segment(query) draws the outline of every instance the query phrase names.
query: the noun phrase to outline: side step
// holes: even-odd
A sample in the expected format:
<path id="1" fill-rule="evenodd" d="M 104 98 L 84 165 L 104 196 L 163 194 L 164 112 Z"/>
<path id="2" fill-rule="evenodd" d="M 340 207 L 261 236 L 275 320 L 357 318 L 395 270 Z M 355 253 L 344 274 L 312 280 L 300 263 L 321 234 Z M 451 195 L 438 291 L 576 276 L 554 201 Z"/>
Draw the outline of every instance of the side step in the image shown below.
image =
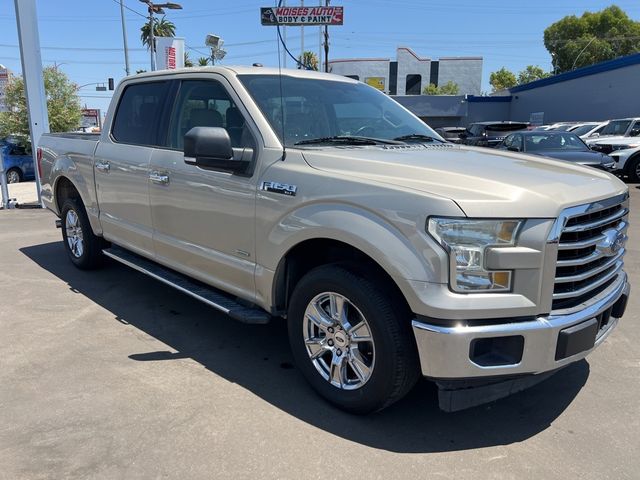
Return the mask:
<path id="1" fill-rule="evenodd" d="M 167 268 L 118 246 L 114 245 L 102 251 L 105 255 L 117 261 L 181 291 L 195 298 L 241 322 L 249 324 L 265 324 L 269 322 L 271 317 L 268 313 L 258 308 L 247 307 L 239 303 L 231 296 L 219 290 Z"/>

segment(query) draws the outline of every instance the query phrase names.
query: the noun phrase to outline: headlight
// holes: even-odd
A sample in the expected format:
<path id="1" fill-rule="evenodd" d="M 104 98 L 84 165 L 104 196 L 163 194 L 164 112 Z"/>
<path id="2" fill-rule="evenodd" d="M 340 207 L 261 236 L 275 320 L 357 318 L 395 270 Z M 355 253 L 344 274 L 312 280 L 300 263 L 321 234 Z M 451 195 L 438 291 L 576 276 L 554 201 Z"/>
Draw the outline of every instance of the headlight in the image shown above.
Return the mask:
<path id="1" fill-rule="evenodd" d="M 492 220 L 443 218 L 433 217 L 428 220 L 428 232 L 449 252 L 450 262 L 450 278 L 451 288 L 458 292 L 509 291 L 511 287 L 512 271 L 487 271 L 484 264 L 485 250 L 491 246 L 504 246 L 515 245 L 515 240 L 522 221 L 518 220 Z"/>

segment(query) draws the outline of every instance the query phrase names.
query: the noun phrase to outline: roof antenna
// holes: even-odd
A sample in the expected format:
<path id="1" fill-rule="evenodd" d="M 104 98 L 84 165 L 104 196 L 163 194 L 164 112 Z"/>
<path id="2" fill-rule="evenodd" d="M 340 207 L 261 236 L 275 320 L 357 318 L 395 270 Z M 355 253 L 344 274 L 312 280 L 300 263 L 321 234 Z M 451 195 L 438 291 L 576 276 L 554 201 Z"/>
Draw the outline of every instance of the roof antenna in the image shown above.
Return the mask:
<path id="1" fill-rule="evenodd" d="M 284 108 L 285 104 L 283 94 L 283 88 L 281 66 L 281 59 L 280 44 L 281 40 L 280 29 L 280 25 L 276 12 L 276 19 L 278 52 L 278 67 L 281 110 L 282 141 L 283 153 L 282 157 L 282 161 L 284 161 L 286 157 L 286 148 L 285 125 L 286 117 Z M 279 0 L 277 5 L 278 9 L 282 4 L 282 0 Z"/>

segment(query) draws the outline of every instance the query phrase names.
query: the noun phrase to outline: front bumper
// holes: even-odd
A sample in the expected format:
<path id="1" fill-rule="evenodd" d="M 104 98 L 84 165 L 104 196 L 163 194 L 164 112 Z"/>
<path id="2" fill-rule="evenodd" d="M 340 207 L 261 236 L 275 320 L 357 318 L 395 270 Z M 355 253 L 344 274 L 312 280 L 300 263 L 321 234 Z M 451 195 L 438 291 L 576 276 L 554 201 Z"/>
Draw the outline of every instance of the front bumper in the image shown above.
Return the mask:
<path id="1" fill-rule="evenodd" d="M 468 379 L 506 375 L 535 374 L 552 371 L 586 357 L 590 352 L 602 343 L 615 327 L 625 308 L 630 289 L 626 274 L 622 271 L 609 289 L 582 310 L 564 315 L 541 316 L 531 320 L 476 326 L 443 326 L 416 319 L 412 323 L 423 375 L 435 379 Z M 574 354 L 557 359 L 559 349 L 563 348 L 560 331 L 571 332 L 581 329 L 581 324 L 587 327 L 593 326 L 594 318 L 598 324 L 595 341 L 583 349 Z M 511 350 L 517 349 L 513 362 L 509 363 L 509 357 L 494 356 L 497 361 L 478 362 L 475 356 L 477 342 L 483 339 L 486 345 L 492 339 L 503 339 L 511 337 L 505 344 Z"/>

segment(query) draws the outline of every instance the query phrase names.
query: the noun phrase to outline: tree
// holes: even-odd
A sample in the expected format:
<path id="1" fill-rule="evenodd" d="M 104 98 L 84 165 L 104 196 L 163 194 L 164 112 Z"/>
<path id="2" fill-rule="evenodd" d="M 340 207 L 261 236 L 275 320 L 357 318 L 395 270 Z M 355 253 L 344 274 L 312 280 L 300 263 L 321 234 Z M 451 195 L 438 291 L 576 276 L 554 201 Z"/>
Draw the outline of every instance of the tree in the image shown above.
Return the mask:
<path id="1" fill-rule="evenodd" d="M 175 37 L 175 24 L 168 20 L 164 16 L 159 20 L 154 17 L 154 28 L 153 32 L 155 37 Z M 143 45 L 150 49 L 150 22 L 146 22 L 141 28 L 141 40 Z"/>
<path id="2" fill-rule="evenodd" d="M 432 83 L 427 86 L 423 89 L 423 94 L 430 95 L 459 95 L 459 87 L 454 81 L 449 81 L 443 85 L 437 86 Z"/>
<path id="3" fill-rule="evenodd" d="M 47 101 L 48 116 L 51 132 L 66 132 L 75 130 L 79 127 L 81 119 L 81 107 L 80 100 L 77 94 L 78 87 L 64 73 L 54 66 L 50 66 L 43 69 L 44 84 Z M 0 114 L 0 138 L 12 134 L 29 136 L 29 129 L 28 112 L 23 79 L 19 77 L 13 77 L 7 86 L 5 92 L 5 100 L 8 111 Z"/>
<path id="4" fill-rule="evenodd" d="M 623 10 L 614 5 L 597 12 L 585 12 L 581 17 L 567 16 L 549 26 L 544 32 L 544 44 L 551 55 L 555 73 L 560 73 L 585 66 L 638 52 L 640 51 L 640 23 L 629 18 Z"/>
<path id="5" fill-rule="evenodd" d="M 544 71 L 541 67 L 532 65 L 528 65 L 525 69 L 519 72 L 517 79 L 519 85 L 535 81 L 541 79 L 549 77 L 551 74 Z"/>
<path id="6" fill-rule="evenodd" d="M 454 81 L 450 81 L 445 84 L 441 86 L 431 83 L 424 88 L 422 93 L 426 95 L 456 95 L 459 91 L 459 87 Z"/>
<path id="7" fill-rule="evenodd" d="M 304 51 L 302 56 L 299 58 L 299 62 L 303 64 L 306 69 L 311 70 L 318 71 L 319 64 L 318 59 L 315 53 L 310 51 Z"/>
<path id="8" fill-rule="evenodd" d="M 517 84 L 517 80 L 515 74 L 503 67 L 501 69 L 490 74 L 490 83 L 492 87 L 494 92 L 505 89 L 511 88 Z"/>
<path id="9" fill-rule="evenodd" d="M 194 67 L 194 63 L 191 60 L 189 56 L 188 52 L 184 52 L 184 67 L 191 68 L 189 67 Z"/>
<path id="10" fill-rule="evenodd" d="M 209 58 L 205 57 L 199 57 L 198 60 L 198 65 L 201 66 L 206 66 L 209 64 L 210 60 Z"/>

